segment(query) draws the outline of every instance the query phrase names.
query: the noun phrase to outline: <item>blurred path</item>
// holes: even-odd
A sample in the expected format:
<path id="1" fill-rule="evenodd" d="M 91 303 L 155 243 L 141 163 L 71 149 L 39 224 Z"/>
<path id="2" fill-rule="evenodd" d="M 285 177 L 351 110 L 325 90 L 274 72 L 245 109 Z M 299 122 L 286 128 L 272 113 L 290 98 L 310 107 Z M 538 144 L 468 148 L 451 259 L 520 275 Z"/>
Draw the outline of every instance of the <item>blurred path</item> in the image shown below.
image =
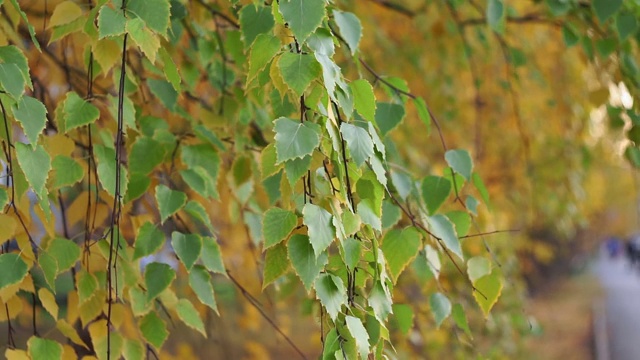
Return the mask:
<path id="1" fill-rule="evenodd" d="M 632 269 L 629 263 L 623 255 L 611 260 L 603 250 L 599 256 L 594 269 L 602 284 L 605 292 L 605 311 L 609 340 L 610 360 L 635 360 L 640 359 L 640 268 Z"/>

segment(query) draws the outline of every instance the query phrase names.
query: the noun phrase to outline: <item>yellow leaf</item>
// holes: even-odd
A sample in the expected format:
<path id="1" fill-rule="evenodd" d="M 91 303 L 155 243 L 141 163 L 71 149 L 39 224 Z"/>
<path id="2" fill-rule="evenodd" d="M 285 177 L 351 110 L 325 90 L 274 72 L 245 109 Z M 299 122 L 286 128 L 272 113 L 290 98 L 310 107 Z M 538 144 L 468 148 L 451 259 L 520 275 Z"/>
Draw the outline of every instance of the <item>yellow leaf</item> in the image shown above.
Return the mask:
<path id="1" fill-rule="evenodd" d="M 90 349 L 89 348 L 80 337 L 75 329 L 69 323 L 62 319 L 56 323 L 57 329 L 68 339 L 75 344 L 85 347 L 86 349 Z"/>
<path id="2" fill-rule="evenodd" d="M 70 291 L 67 296 L 67 308 L 68 310 L 67 315 L 67 319 L 68 323 L 74 323 L 78 319 L 79 315 L 79 299 L 77 291 Z"/>
<path id="3" fill-rule="evenodd" d="M 46 136 L 42 138 L 43 146 L 47 151 L 52 159 L 59 155 L 70 156 L 75 149 L 75 145 L 72 139 L 60 133 L 54 135 Z"/>
<path id="4" fill-rule="evenodd" d="M 63 345 L 63 351 L 62 360 L 75 360 L 78 358 L 76 353 L 74 349 L 69 345 Z"/>
<path id="5" fill-rule="evenodd" d="M 41 206 L 34 206 L 33 210 L 38 219 L 43 219 L 42 224 L 47 234 L 51 237 L 55 237 L 56 233 L 56 229 L 55 228 L 56 224 L 56 220 L 49 218 L 54 221 L 47 221 L 47 217 Z"/>
<path id="6" fill-rule="evenodd" d="M 35 287 L 33 281 L 33 279 L 31 275 L 27 275 L 21 282 L 19 285 L 19 290 L 22 290 L 30 293 L 35 294 Z"/>
<path id="7" fill-rule="evenodd" d="M 48 313 L 55 319 L 59 318 L 58 317 L 59 308 L 57 303 L 55 297 L 52 292 L 45 288 L 40 288 L 38 291 L 38 296 L 43 306 Z"/>
<path id="8" fill-rule="evenodd" d="M 15 234 L 17 224 L 14 218 L 8 215 L 4 214 L 0 214 L 0 244 L 12 238 Z"/>
<path id="9" fill-rule="evenodd" d="M 5 352 L 5 356 L 7 360 L 30 360 L 30 357 L 29 357 L 27 352 L 23 350 L 13 349 L 7 349 Z"/>
<path id="10" fill-rule="evenodd" d="M 107 38 L 104 38 L 97 41 L 93 49 L 94 58 L 100 66 L 103 74 L 107 74 L 111 68 L 115 65 L 120 58 L 120 48 L 121 46 L 111 39 Z"/>
<path id="11" fill-rule="evenodd" d="M 24 233 L 16 236 L 16 240 L 21 251 L 21 257 L 30 268 L 35 261 L 35 256 L 33 252 L 32 244 L 29 239 L 26 233 Z"/>
<path id="12" fill-rule="evenodd" d="M 49 21 L 48 28 L 50 28 L 70 23 L 82 16 L 82 9 L 78 5 L 71 1 L 64 1 L 56 6 L 51 17 Z"/>
<path id="13" fill-rule="evenodd" d="M 0 311 L 0 322 L 7 322 L 7 308 L 8 310 L 10 319 L 15 319 L 19 315 L 20 315 L 23 309 L 23 303 L 22 299 L 18 296 L 14 296 L 7 302 L 0 302 L 0 309 L 5 309 L 5 311 Z"/>
<path id="14" fill-rule="evenodd" d="M 106 300 L 106 291 L 102 290 L 97 290 L 93 296 L 88 300 L 84 302 L 80 305 L 80 316 L 83 326 L 86 326 L 90 322 L 99 316 L 102 312 L 103 306 Z"/>

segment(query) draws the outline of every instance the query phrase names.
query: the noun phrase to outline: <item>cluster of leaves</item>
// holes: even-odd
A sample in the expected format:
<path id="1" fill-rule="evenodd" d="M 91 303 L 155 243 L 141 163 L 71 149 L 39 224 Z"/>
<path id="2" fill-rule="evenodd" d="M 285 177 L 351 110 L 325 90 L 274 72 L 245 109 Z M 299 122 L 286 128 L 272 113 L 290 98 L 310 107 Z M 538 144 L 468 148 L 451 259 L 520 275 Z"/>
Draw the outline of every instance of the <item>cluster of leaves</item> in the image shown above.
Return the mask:
<path id="1" fill-rule="evenodd" d="M 202 306 L 218 312 L 211 276 L 227 277 L 244 292 L 227 270 L 221 247 L 225 242 L 211 220 L 211 204 L 228 208 L 232 219 L 243 222 L 264 253 L 263 289 L 295 273 L 307 294 L 319 300 L 323 358 L 381 358 L 391 338 L 387 327 L 392 312 L 405 329 L 411 328 L 412 311 L 393 302 L 394 287 L 409 264 L 420 257 L 437 280 L 442 263 L 467 264 L 468 286 L 486 317 L 500 295 L 503 279 L 484 256 L 466 259 L 460 239 L 468 236 L 481 201 L 489 203 L 487 191 L 467 150 L 445 149 L 442 171 L 418 179 L 387 161 L 387 153 L 395 146 L 390 136 L 412 107 L 427 127 L 436 120 L 424 100 L 410 93 L 404 80 L 379 76 L 363 59 L 359 49 L 363 26 L 355 15 L 323 0 L 283 0 L 279 2 L 220 5 L 203 1 L 150 0 L 61 1 L 40 20 L 46 31 L 39 32 L 15 0 L 3 4 L 0 86 L 5 177 L 0 189 L 0 239 L 3 243 L 0 263 L 0 319 L 8 325 L 8 358 L 74 358 L 83 354 L 104 358 L 136 359 L 160 351 L 169 334 L 167 323 L 174 316 L 206 337 Z M 463 307 L 441 291 L 431 294 L 429 302 L 437 327 L 451 314 L 458 328 L 469 331 Z M 14 340 L 15 322 L 29 300 L 33 305 L 33 334 L 22 351 Z M 35 320 L 42 309 L 69 344 L 42 337 Z M 342 74 L 346 66 L 359 74 L 350 80 Z M 443 211 L 446 202 L 457 204 L 458 210 Z"/>

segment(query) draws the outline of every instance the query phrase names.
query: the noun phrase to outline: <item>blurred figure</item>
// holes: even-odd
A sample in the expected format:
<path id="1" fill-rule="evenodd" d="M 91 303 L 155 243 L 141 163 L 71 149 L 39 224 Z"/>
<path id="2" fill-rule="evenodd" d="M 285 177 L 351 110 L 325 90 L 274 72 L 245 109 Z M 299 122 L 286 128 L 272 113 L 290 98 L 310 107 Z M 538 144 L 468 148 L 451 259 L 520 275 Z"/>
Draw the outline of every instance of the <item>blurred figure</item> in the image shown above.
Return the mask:
<path id="1" fill-rule="evenodd" d="M 632 236 L 626 244 L 625 248 L 626 252 L 627 259 L 628 259 L 632 268 L 636 266 L 640 261 L 640 235 L 637 234 Z"/>
<path id="2" fill-rule="evenodd" d="M 620 255 L 622 246 L 621 243 L 620 239 L 614 236 L 610 236 L 605 242 L 606 249 L 608 254 L 610 258 L 616 258 Z"/>

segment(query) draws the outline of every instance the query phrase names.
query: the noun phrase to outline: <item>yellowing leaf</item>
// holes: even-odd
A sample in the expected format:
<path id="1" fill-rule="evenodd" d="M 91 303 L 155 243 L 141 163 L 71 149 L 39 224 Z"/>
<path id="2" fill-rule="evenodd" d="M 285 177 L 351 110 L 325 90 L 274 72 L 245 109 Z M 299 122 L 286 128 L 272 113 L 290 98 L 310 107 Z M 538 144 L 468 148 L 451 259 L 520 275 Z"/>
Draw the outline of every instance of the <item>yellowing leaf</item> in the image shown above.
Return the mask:
<path id="1" fill-rule="evenodd" d="M 52 14 L 49 20 L 47 28 L 51 28 L 57 26 L 71 23 L 82 15 L 82 10 L 75 2 L 71 1 L 63 1 L 57 5 Z"/>
<path id="2" fill-rule="evenodd" d="M 55 319 L 58 319 L 58 314 L 59 308 L 54 295 L 48 289 L 44 288 L 40 288 L 38 291 L 38 297 L 46 311 Z"/>
<path id="3" fill-rule="evenodd" d="M 8 349 L 5 352 L 5 356 L 7 360 L 31 360 L 31 359 L 26 351 L 22 350 L 6 348 Z"/>
<path id="4" fill-rule="evenodd" d="M 477 290 L 473 292 L 473 296 L 485 315 L 485 317 L 488 317 L 490 311 L 497 301 L 501 293 L 503 286 L 502 279 L 498 272 L 494 271 L 490 274 L 479 278 L 474 284 Z"/>
<path id="5" fill-rule="evenodd" d="M 0 214 L 0 244 L 10 239 L 14 236 L 16 228 L 16 222 L 13 217 L 5 214 Z"/>
<path id="6" fill-rule="evenodd" d="M 56 324 L 56 328 L 68 339 L 71 340 L 74 344 L 82 346 L 87 349 L 89 348 L 80 337 L 75 329 L 67 322 L 63 319 L 59 319 Z"/>

